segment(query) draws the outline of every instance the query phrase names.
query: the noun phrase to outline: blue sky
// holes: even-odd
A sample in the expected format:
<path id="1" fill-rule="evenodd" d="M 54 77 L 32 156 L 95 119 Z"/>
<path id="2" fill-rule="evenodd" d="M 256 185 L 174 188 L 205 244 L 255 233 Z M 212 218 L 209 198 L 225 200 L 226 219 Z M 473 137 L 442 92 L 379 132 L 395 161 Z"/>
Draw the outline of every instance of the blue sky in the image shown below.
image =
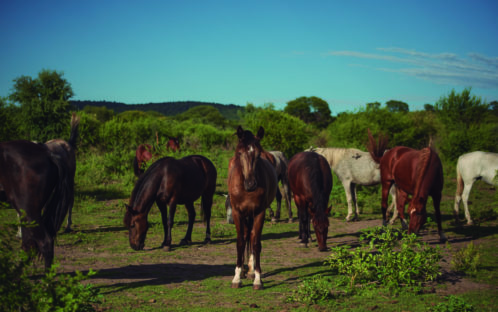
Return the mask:
<path id="1" fill-rule="evenodd" d="M 74 89 L 76 100 L 103 100 L 123 102 L 127 104 L 189 100 L 241 105 L 274 103 L 277 108 L 284 108 L 287 102 L 301 96 L 317 96 L 327 101 L 334 115 L 343 111 L 355 111 L 369 102 L 378 101 L 382 103 L 392 99 L 404 101 L 410 105 L 410 110 L 420 110 L 426 102 L 432 104 L 455 88 L 458 93 L 466 87 L 472 87 L 472 93 L 489 102 L 498 98 L 498 1 L 311 1 L 54 1 L 2 0 L 0 6 L 0 96 L 7 96 L 12 88 L 14 78 L 24 75 L 35 77 L 42 68 L 61 71 Z"/>

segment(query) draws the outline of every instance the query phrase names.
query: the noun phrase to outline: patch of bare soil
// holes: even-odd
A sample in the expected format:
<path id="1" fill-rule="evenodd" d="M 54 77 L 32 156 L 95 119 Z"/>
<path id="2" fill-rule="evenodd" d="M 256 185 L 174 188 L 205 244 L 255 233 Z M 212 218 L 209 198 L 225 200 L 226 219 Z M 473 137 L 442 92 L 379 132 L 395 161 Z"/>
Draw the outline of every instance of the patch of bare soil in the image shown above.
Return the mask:
<path id="1" fill-rule="evenodd" d="M 118 257 L 123 259 L 122 263 L 110 263 L 105 260 L 112 255 L 92 248 L 82 249 L 64 245 L 56 247 L 56 255 L 61 264 L 64 271 L 69 272 L 76 270 L 84 271 L 90 268 L 99 271 L 99 275 L 92 279 L 92 283 L 107 285 L 126 285 L 132 283 L 149 283 L 153 285 L 168 285 L 172 288 L 185 281 L 196 282 L 212 277 L 219 277 L 229 285 L 234 273 L 236 259 L 235 238 L 223 239 L 214 238 L 212 243 L 206 245 L 199 242 L 194 242 L 188 246 L 182 246 L 174 245 L 172 251 L 165 251 L 156 247 L 159 243 L 147 241 L 145 250 L 140 252 L 140 258 L 131 264 L 127 259 L 131 253 L 138 253 L 130 249 L 128 253 L 120 255 L 112 254 L 114 258 Z M 297 238 L 298 222 L 295 220 L 295 231 L 273 234 L 263 234 L 262 266 L 263 274 L 263 282 L 296 284 L 304 277 L 292 276 L 292 272 L 296 267 L 321 265 L 328 254 L 318 251 L 315 240 L 306 252 L 300 252 Z M 354 246 L 358 244 L 358 236 L 363 229 L 380 225 L 381 220 L 370 220 L 347 222 L 331 218 L 327 243 L 329 247 L 346 244 Z M 474 282 L 464 276 L 451 271 L 450 266 L 450 256 L 446 254 L 445 259 L 441 262 L 443 274 L 439 282 L 446 286 L 434 288 L 437 293 L 444 295 L 462 293 L 495 287 Z M 439 236 L 435 230 L 421 232 L 422 240 L 432 245 L 440 244 Z M 461 248 L 470 242 L 472 238 L 453 238 L 449 236 L 448 240 L 454 249 Z M 87 269 L 74 264 L 76 259 L 91 258 L 91 263 Z M 473 240 L 474 244 L 479 244 L 481 239 Z M 265 223 L 265 227 L 272 227 L 271 223 Z M 127 237 L 127 233 L 117 233 Z M 203 225 L 196 223 L 194 227 Z"/>

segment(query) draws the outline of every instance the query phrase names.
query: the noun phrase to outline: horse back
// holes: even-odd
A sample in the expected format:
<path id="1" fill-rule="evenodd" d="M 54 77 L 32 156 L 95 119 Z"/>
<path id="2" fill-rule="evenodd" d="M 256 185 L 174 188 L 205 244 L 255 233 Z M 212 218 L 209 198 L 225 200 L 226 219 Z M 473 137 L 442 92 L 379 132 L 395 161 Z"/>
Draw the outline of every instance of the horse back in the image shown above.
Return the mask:
<path id="1" fill-rule="evenodd" d="M 498 154 L 487 152 L 477 151 L 475 152 L 468 153 L 460 156 L 457 163 L 457 170 L 461 175 L 463 180 L 467 183 L 472 183 L 476 179 L 482 178 L 486 183 L 491 184 L 498 184 L 494 179 L 496 175 L 496 171 L 498 170 Z"/>

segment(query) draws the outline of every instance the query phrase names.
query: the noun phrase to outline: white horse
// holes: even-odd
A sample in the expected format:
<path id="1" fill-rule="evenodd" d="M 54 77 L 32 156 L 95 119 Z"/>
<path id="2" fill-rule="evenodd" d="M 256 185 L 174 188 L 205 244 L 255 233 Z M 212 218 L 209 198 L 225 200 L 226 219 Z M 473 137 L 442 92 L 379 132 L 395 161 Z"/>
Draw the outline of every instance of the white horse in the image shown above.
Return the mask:
<path id="1" fill-rule="evenodd" d="M 348 205 L 348 214 L 346 218 L 347 221 L 356 220 L 360 214 L 356 197 L 356 185 L 371 186 L 381 183 L 379 166 L 371 157 L 369 153 L 353 148 L 311 148 L 306 151 L 313 151 L 325 157 L 327 160 L 332 170 L 337 176 L 342 183 L 345 191 Z M 388 209 L 389 212 L 395 207 L 396 197 L 396 192 L 394 186 L 390 191 L 392 198 L 392 202 Z M 392 224 L 397 216 L 395 208 L 395 212 L 390 222 Z M 352 203 L 354 203 L 356 209 L 353 217 L 353 210 Z"/>
<path id="2" fill-rule="evenodd" d="M 458 160 L 456 168 L 457 170 L 457 186 L 454 209 L 454 216 L 457 223 L 459 222 L 458 216 L 460 203 L 463 198 L 463 203 L 465 211 L 465 215 L 468 225 L 473 224 L 468 208 L 468 200 L 471 188 L 474 182 L 481 179 L 485 182 L 492 185 L 498 185 L 496 178 L 496 173 L 498 169 L 498 154 L 487 152 L 477 151 L 461 155 Z"/>

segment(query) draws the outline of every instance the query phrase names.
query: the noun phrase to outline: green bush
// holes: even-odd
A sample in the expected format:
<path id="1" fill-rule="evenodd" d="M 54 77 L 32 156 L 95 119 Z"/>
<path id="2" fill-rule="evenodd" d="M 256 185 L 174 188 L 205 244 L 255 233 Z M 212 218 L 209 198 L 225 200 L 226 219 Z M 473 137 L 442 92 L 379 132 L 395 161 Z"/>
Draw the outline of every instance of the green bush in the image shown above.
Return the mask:
<path id="1" fill-rule="evenodd" d="M 473 242 L 470 242 L 467 246 L 461 249 L 454 252 L 453 257 L 451 261 L 451 268 L 456 271 L 465 272 L 470 275 L 476 275 L 481 262 L 480 263 L 481 256 L 480 252 L 479 247 L 475 246 Z"/>
<path id="2" fill-rule="evenodd" d="M 14 246 L 10 237 L 14 237 L 17 225 L 6 225 L 7 230 L 0 233 L 0 311 L 95 311 L 96 305 L 100 303 L 101 297 L 98 289 L 89 284 L 84 285 L 80 282 L 96 274 L 92 269 L 86 274 L 76 271 L 74 276 L 66 274 L 57 274 L 57 265 L 53 265 L 45 274 L 38 278 L 38 273 L 31 261 L 36 255 L 27 253 Z"/>
<path id="3" fill-rule="evenodd" d="M 466 303 L 461 297 L 451 295 L 445 298 L 449 301 L 439 303 L 430 311 L 437 312 L 470 312 L 475 311 L 474 307 L 470 304 Z"/>

